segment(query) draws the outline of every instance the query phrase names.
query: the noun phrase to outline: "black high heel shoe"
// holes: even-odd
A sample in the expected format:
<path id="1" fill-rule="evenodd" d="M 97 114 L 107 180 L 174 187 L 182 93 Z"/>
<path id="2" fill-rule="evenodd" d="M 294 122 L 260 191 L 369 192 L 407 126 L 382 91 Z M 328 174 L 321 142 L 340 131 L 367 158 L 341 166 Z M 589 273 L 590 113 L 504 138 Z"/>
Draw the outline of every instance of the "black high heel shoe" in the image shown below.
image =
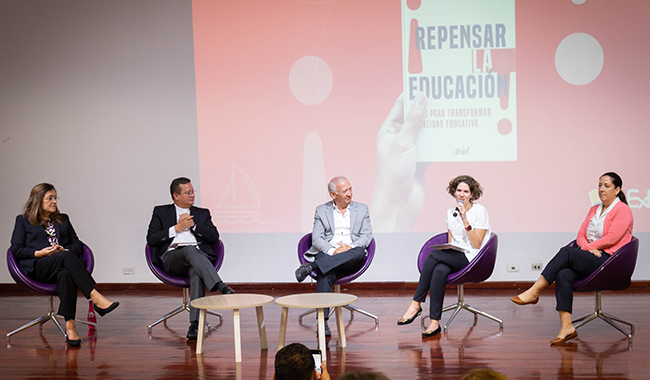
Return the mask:
<path id="1" fill-rule="evenodd" d="M 79 347 L 81 344 L 81 339 L 71 340 L 67 337 L 66 336 L 66 341 L 69 346 L 72 347 Z"/>
<path id="2" fill-rule="evenodd" d="M 119 306 L 119 302 L 113 302 L 110 306 L 104 309 L 100 308 L 95 304 L 94 306 L 93 304 L 94 309 L 99 315 L 103 317 L 103 316 L 117 308 Z"/>
<path id="3" fill-rule="evenodd" d="M 420 307 L 417 313 L 412 317 L 408 319 L 404 319 L 403 317 L 400 317 L 397 322 L 397 325 L 406 325 L 412 323 L 422 312 L 422 308 Z"/>

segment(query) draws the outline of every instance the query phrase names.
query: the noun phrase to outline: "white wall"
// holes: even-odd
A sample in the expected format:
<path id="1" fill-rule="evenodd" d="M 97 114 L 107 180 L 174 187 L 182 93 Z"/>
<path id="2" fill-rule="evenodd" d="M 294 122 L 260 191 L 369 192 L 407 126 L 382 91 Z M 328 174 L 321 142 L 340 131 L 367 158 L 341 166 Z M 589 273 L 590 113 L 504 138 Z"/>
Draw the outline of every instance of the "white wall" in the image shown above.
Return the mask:
<path id="1" fill-rule="evenodd" d="M 200 187 L 197 140 L 191 3 L 187 1 L 122 1 L 100 2 L 72 1 L 1 1 L 0 7 L 0 170 L 2 177 L 0 232 L 5 247 L 9 247 L 15 216 L 20 213 L 32 187 L 39 182 L 52 182 L 60 195 L 59 209 L 68 214 L 80 238 L 94 250 L 97 261 L 95 276 L 98 282 L 134 282 L 155 280 L 143 270 L 145 236 L 153 205 L 170 202 L 169 184 L 173 178 L 183 175 L 192 178 L 196 186 Z M 12 283 L 3 259 L 0 270 L 0 282 Z M 123 266 L 136 266 L 136 277 L 123 277 Z"/>

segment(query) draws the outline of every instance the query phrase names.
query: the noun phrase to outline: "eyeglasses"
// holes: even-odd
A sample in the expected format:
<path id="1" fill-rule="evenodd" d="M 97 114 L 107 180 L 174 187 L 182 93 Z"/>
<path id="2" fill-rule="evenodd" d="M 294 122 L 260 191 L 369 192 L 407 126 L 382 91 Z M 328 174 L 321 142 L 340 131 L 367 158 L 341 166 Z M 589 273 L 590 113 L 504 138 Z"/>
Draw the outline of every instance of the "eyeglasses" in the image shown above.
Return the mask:
<path id="1" fill-rule="evenodd" d="M 192 191 L 185 192 L 179 193 L 186 196 L 196 195 L 199 192 L 196 190 Z"/>
<path id="2" fill-rule="evenodd" d="M 50 202 L 54 201 L 58 201 L 60 198 L 57 196 L 53 197 L 48 197 L 44 198 L 44 200 Z"/>

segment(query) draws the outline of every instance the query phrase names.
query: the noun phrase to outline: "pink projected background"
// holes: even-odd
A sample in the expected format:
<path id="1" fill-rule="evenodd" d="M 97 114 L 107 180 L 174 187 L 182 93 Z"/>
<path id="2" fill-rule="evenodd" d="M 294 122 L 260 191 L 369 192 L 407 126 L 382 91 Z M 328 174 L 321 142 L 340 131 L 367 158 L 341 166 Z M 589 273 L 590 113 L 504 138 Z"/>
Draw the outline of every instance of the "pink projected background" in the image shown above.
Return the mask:
<path id="1" fill-rule="evenodd" d="M 446 183 L 457 174 L 470 174 L 480 181 L 486 191 L 480 202 L 488 208 L 494 232 L 547 232 L 576 231 L 592 203 L 589 196 L 602 172 L 615 171 L 621 175 L 635 216 L 635 231 L 650 231 L 650 187 L 649 164 L 650 76 L 647 65 L 650 60 L 650 1 L 568 0 L 516 1 L 517 161 L 505 162 L 473 162 L 417 164 L 407 156 L 388 156 L 385 149 L 409 148 L 378 132 L 402 90 L 401 4 L 397 0 L 299 1 L 226 1 L 194 0 L 193 7 L 202 207 L 210 207 L 222 232 L 296 232 L 309 230 L 315 206 L 328 200 L 325 183 L 335 175 L 347 175 L 353 186 L 355 200 L 370 204 L 375 232 L 436 231 L 444 230 L 444 212 L 454 201 L 445 191 Z M 573 84 L 598 65 L 599 56 L 603 66 L 587 84 Z"/>

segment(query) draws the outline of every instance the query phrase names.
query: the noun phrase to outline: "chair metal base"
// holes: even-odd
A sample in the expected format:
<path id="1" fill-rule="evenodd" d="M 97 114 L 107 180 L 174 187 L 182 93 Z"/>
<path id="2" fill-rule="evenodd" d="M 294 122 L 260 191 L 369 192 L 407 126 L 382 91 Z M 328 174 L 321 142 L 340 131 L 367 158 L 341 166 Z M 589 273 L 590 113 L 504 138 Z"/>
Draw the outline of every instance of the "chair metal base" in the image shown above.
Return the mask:
<path id="1" fill-rule="evenodd" d="M 165 321 L 170 318 L 184 311 L 190 312 L 189 305 L 189 288 L 183 288 L 183 301 L 182 305 L 168 313 L 164 315 L 160 318 L 148 326 L 148 333 L 151 334 L 152 332 L 152 328 L 160 323 Z M 219 323 L 222 323 L 224 317 L 219 313 L 209 311 L 206 313 L 219 317 Z M 212 332 L 211 331 L 211 326 L 206 320 L 206 325 L 208 328 L 208 333 Z"/>
<path id="2" fill-rule="evenodd" d="M 370 313 L 364 310 L 351 305 L 345 305 L 341 307 L 350 311 L 352 316 L 355 311 L 361 314 L 369 317 L 375 319 L 375 324 L 379 324 L 379 318 L 373 314 Z M 302 324 L 302 318 L 307 315 L 314 313 L 316 313 L 317 309 L 311 309 L 299 315 L 299 323 Z M 340 285 L 334 285 L 334 292 L 340 293 Z M 334 308 L 330 308 L 330 316 L 334 312 Z"/>
<path id="3" fill-rule="evenodd" d="M 595 307 L 595 311 L 592 313 L 576 319 L 572 321 L 573 324 L 576 329 L 597 318 L 599 318 L 603 320 L 616 329 L 628 337 L 628 343 L 632 343 L 633 338 L 632 337 L 634 333 L 635 329 L 633 324 L 617 317 L 606 313 L 602 311 L 601 295 L 601 291 L 596 291 Z M 629 333 L 622 328 L 616 323 L 613 321 L 617 321 L 624 324 L 630 326 L 631 333 Z"/>
<path id="4" fill-rule="evenodd" d="M 446 333 L 450 324 L 459 313 L 461 309 L 467 310 L 474 314 L 474 324 L 476 324 L 478 320 L 478 315 L 480 315 L 499 323 L 499 328 L 503 330 L 503 324 L 502 320 L 495 317 L 487 313 L 473 307 L 469 305 L 464 302 L 464 287 L 462 283 L 458 287 L 458 301 L 454 304 L 443 308 L 442 313 L 452 310 L 454 310 L 452 314 L 442 329 L 443 332 Z M 424 315 L 426 316 L 421 317 L 421 327 L 424 328 L 425 326 L 425 319 L 429 318 L 429 315 Z"/>
<path id="5" fill-rule="evenodd" d="M 65 317 L 55 314 L 54 309 L 54 296 L 48 296 L 49 305 L 49 309 L 48 313 L 18 328 L 6 334 L 6 339 L 9 343 L 11 336 L 17 333 L 27 329 L 37 324 L 38 324 L 40 329 L 42 329 L 42 325 L 48 321 L 48 320 L 52 320 L 64 336 L 67 338 L 67 334 L 65 329 L 64 329 L 56 318 L 63 318 Z M 75 322 L 78 322 L 95 327 L 96 327 L 96 323 L 75 319 Z"/>

